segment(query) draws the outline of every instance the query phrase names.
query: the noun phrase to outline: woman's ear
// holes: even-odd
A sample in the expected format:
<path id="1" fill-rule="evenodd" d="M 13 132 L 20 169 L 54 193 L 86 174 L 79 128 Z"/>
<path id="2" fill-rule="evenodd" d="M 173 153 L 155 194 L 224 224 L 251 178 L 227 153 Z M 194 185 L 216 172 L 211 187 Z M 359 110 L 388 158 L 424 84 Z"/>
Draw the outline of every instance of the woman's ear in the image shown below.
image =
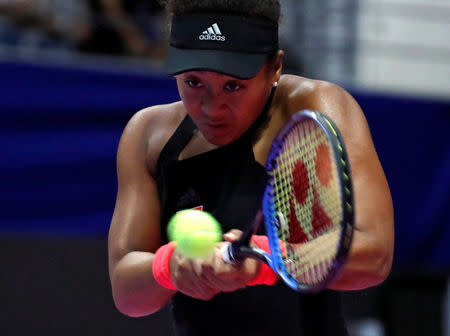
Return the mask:
<path id="1" fill-rule="evenodd" d="M 272 64 L 273 68 L 272 69 L 273 76 L 273 80 L 274 84 L 276 82 L 278 83 L 282 74 L 283 64 L 284 51 L 283 50 L 279 50 L 276 57 L 273 62 Z"/>

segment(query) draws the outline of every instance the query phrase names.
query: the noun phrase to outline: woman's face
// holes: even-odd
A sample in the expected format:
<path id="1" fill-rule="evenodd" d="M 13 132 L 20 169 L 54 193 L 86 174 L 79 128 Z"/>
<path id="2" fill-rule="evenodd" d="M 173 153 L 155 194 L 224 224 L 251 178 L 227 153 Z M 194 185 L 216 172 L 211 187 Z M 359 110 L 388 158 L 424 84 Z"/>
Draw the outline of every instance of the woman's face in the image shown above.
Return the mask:
<path id="1" fill-rule="evenodd" d="M 251 125 L 257 118 L 264 107 L 273 82 L 266 63 L 254 78 L 247 80 L 242 80 L 215 72 L 205 71 L 193 71 L 182 73 L 176 77 L 179 92 L 185 108 L 205 138 L 211 143 L 219 146 L 227 144 L 239 138 Z"/>

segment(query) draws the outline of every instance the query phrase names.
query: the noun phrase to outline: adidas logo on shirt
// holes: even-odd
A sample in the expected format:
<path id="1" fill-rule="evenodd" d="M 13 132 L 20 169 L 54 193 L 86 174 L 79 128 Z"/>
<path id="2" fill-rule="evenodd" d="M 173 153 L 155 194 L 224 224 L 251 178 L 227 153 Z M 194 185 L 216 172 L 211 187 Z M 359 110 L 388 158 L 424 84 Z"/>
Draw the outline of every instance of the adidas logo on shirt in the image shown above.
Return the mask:
<path id="1" fill-rule="evenodd" d="M 222 42 L 226 40 L 226 37 L 222 35 L 221 31 L 217 23 L 214 23 L 214 24 L 202 33 L 199 37 L 200 40 L 223 41 Z"/>

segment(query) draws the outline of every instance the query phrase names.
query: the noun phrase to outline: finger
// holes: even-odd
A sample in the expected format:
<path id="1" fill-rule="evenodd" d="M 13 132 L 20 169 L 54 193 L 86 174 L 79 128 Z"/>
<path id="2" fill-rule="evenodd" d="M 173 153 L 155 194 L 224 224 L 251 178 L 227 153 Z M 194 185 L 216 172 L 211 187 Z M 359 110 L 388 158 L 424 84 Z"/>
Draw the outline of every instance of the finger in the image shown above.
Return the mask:
<path id="1" fill-rule="evenodd" d="M 223 235 L 225 241 L 232 242 L 238 240 L 242 235 L 242 231 L 237 229 L 232 229 Z"/>
<path id="2" fill-rule="evenodd" d="M 229 292 L 237 290 L 246 287 L 245 281 L 242 281 L 242 276 L 238 267 L 235 265 L 230 264 L 223 261 L 221 253 L 219 249 L 216 249 L 215 257 L 212 264 L 213 267 L 208 269 L 204 274 L 205 280 L 206 278 L 209 283 L 213 283 L 215 287 L 219 289 L 224 292 Z"/>
<path id="3" fill-rule="evenodd" d="M 185 295 L 196 299 L 204 301 L 208 301 L 214 298 L 218 293 L 219 292 L 208 292 L 202 291 L 197 288 L 186 288 L 184 289 L 179 291 Z"/>
<path id="4" fill-rule="evenodd" d="M 202 281 L 202 279 L 195 277 L 189 276 L 191 277 L 183 277 L 183 280 L 178 290 L 184 294 L 192 297 L 198 299 L 207 301 L 213 298 L 220 291 L 215 289 L 214 289 L 209 286 Z"/>
<path id="5" fill-rule="evenodd" d="M 213 288 L 207 284 L 206 285 L 197 274 L 196 267 L 197 261 L 192 259 L 186 258 L 178 254 L 177 258 L 178 266 L 174 270 L 172 278 L 175 285 L 178 290 L 184 294 L 198 299 L 205 300 L 210 300 L 220 291 L 214 288 Z"/>
<path id="6" fill-rule="evenodd" d="M 216 288 L 220 289 L 220 292 L 232 292 L 245 287 L 245 286 L 246 285 L 241 282 L 236 282 L 235 280 L 227 278 L 228 279 L 224 279 L 220 277 L 212 275 L 213 274 L 207 274 L 206 276 L 205 274 L 205 279 L 210 283 L 214 283 Z"/>
<path id="7" fill-rule="evenodd" d="M 202 282 L 207 286 L 213 290 L 220 292 L 227 292 L 234 291 L 241 288 L 246 286 L 239 280 L 237 284 L 235 280 L 240 277 L 235 266 L 227 263 L 224 263 L 219 249 L 216 249 L 216 253 L 212 255 L 208 262 L 204 261 L 201 265 L 201 268 L 197 268 L 198 275 Z"/>
<path id="8" fill-rule="evenodd" d="M 213 265 L 215 261 L 215 256 L 214 254 L 205 259 L 191 259 L 192 267 L 195 273 L 196 277 L 195 285 L 202 291 L 204 292 L 206 296 L 211 296 L 211 298 L 221 291 L 220 287 L 217 286 L 215 279 L 207 275 L 214 273 L 214 267 Z"/>
<path id="9" fill-rule="evenodd" d="M 216 254 L 211 266 L 204 274 L 205 280 L 206 278 L 209 283 L 213 283 L 216 287 L 222 291 L 229 291 L 230 286 L 235 287 L 235 286 L 229 283 L 233 281 L 232 276 L 233 269 L 232 265 L 224 263 L 222 259 L 221 253 L 217 253 L 216 250 Z"/>
<path id="10" fill-rule="evenodd" d="M 220 288 L 217 287 L 215 282 L 214 279 L 209 276 L 213 272 L 214 266 L 210 263 L 214 262 L 211 259 L 211 262 L 203 261 L 197 261 L 193 262 L 193 268 L 199 283 L 204 287 L 209 288 L 212 290 L 216 291 L 220 291 Z"/>

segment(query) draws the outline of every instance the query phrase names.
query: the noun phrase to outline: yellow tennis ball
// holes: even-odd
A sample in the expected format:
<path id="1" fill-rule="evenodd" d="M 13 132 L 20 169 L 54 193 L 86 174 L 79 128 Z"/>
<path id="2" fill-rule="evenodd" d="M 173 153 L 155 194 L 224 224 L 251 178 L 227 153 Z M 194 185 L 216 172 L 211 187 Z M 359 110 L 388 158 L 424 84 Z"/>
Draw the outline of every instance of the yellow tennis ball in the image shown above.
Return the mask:
<path id="1" fill-rule="evenodd" d="M 200 258 L 208 256 L 213 250 L 215 244 L 221 240 L 222 234 L 220 226 L 216 219 L 210 214 L 206 212 L 197 210 L 184 210 L 175 214 L 170 220 L 167 229 L 169 240 L 176 242 L 176 249 L 182 254 L 190 258 Z"/>

